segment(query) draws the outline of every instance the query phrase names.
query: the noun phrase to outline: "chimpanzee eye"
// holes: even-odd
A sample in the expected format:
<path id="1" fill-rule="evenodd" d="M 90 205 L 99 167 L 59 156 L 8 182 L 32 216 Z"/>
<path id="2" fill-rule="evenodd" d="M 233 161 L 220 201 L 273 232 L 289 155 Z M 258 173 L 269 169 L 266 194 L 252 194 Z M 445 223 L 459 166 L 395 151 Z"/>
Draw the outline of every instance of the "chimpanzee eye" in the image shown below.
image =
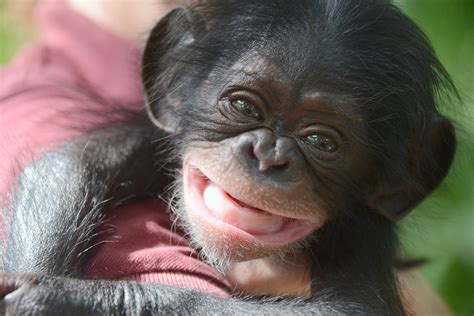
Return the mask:
<path id="1" fill-rule="evenodd" d="M 263 118 L 258 108 L 253 104 L 251 102 L 244 99 L 236 99 L 231 101 L 232 106 L 239 112 L 246 116 L 259 120 Z"/>
<path id="2" fill-rule="evenodd" d="M 336 152 L 338 149 L 338 145 L 336 141 L 331 137 L 323 134 L 314 134 L 314 135 L 307 136 L 305 140 L 311 144 L 311 145 L 316 147 L 319 150 L 323 152 L 332 153 Z"/>

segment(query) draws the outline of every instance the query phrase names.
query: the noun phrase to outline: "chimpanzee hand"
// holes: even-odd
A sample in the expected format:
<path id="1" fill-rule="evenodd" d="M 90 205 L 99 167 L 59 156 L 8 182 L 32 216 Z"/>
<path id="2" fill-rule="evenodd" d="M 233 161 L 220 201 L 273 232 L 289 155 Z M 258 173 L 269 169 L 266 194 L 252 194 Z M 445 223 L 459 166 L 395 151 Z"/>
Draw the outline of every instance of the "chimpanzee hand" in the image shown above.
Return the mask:
<path id="1" fill-rule="evenodd" d="M 57 314 L 78 315 L 86 311 L 78 306 L 74 306 L 66 293 L 61 279 L 43 275 L 27 274 L 10 274 L 2 273 L 0 276 L 0 295 L 1 299 L 0 306 L 0 315 L 48 315 Z"/>

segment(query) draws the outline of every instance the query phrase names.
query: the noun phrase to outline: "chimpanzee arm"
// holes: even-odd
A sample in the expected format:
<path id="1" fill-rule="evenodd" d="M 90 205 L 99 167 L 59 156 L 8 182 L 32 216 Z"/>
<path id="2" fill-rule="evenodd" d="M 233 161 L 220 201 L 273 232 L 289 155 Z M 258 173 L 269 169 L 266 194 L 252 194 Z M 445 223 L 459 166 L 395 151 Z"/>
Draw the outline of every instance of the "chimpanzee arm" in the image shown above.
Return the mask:
<path id="1" fill-rule="evenodd" d="M 11 210 L 7 212 L 7 217 L 12 215 L 4 267 L 7 272 L 29 272 L 66 276 L 80 276 L 85 265 L 89 248 L 105 212 L 127 201 L 142 197 L 147 194 L 156 196 L 168 180 L 163 172 L 158 172 L 159 164 L 154 158 L 156 156 L 153 141 L 161 137 L 144 125 L 140 127 L 123 125 L 119 127 L 110 127 L 87 135 L 53 152 L 47 154 L 27 167 L 22 173 L 14 192 Z"/>
<path id="2" fill-rule="evenodd" d="M 337 305 L 321 299 L 313 303 L 304 302 L 300 300 L 261 300 L 225 299 L 187 289 L 175 288 L 163 285 L 122 281 L 84 280 L 60 277 L 42 277 L 10 275 L 2 275 L 0 279 L 2 295 L 7 292 L 6 288 L 18 290 L 6 296 L 2 303 L 4 310 L 7 314 L 60 315 L 165 315 L 173 314 L 186 315 L 232 314 L 257 315 L 265 314 L 270 315 L 307 314 L 321 315 L 372 314 L 367 308 L 362 309 L 359 305 L 339 301 Z"/>

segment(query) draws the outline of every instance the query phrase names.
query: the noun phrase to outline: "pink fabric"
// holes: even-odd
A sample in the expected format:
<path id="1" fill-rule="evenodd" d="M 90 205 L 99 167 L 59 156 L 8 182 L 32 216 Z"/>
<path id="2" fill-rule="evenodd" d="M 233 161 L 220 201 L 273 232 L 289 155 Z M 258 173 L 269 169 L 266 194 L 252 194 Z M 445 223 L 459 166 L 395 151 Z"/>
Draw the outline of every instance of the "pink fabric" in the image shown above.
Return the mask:
<path id="1" fill-rule="evenodd" d="M 101 110 L 119 104 L 134 108 L 141 108 L 143 104 L 139 72 L 140 51 L 132 44 L 101 29 L 90 21 L 61 4 L 60 1 L 46 0 L 38 8 L 36 18 L 41 36 L 39 42 L 23 50 L 6 69 L 0 69 L 0 194 L 5 195 L 13 185 L 20 170 L 47 151 L 53 149 L 80 134 L 80 129 L 70 128 L 94 121 L 106 121 L 111 118 L 96 115 L 79 113 L 78 109 Z M 178 232 L 173 231 L 165 206 L 159 201 L 145 201 L 138 204 L 117 209 L 108 216 L 108 227 L 114 229 L 113 240 L 102 244 L 97 249 L 97 253 L 90 263 L 89 277 L 100 278 L 138 280 L 191 288 L 224 296 L 229 294 L 229 286 L 225 279 L 209 266 L 198 260 L 195 252 Z"/>
<path id="2" fill-rule="evenodd" d="M 163 204 L 158 201 L 146 201 L 139 204 L 125 207 L 109 216 L 111 226 L 115 228 L 114 238 L 102 245 L 99 252 L 91 262 L 89 272 L 90 276 L 112 279 L 132 279 L 191 288 L 205 292 L 210 292 L 222 296 L 228 285 L 216 271 L 206 264 L 198 260 L 196 252 L 190 248 L 186 240 L 177 232 L 172 230 L 172 224 Z"/>

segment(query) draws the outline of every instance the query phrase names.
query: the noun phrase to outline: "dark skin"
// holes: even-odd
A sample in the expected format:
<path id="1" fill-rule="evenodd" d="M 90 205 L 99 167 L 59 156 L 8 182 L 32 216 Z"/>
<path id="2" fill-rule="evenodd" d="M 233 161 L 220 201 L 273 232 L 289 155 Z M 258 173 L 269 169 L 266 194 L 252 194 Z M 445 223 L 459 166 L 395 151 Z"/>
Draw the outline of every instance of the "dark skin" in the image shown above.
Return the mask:
<path id="1" fill-rule="evenodd" d="M 439 185 L 450 167 L 455 151 L 455 137 L 452 124 L 438 113 L 434 99 L 434 88 L 453 86 L 420 31 L 394 7 L 384 1 L 303 1 L 296 3 L 282 0 L 269 2 L 247 1 L 209 1 L 188 9 L 174 9 L 153 29 L 143 57 L 143 77 L 149 117 L 154 124 L 139 118 L 98 129 L 35 162 L 24 171 L 13 202 L 13 216 L 3 274 L 0 279 L 3 308 L 7 313 L 66 314 L 216 313 L 275 314 L 302 313 L 329 314 L 404 314 L 395 275 L 398 248 L 394 221 L 402 217 Z M 173 210 L 203 258 L 221 270 L 240 291 L 257 296 L 297 296 L 280 300 L 220 298 L 190 290 L 122 281 L 82 280 L 93 234 L 98 231 L 104 214 L 115 207 L 161 193 L 173 181 L 177 182 Z M 287 279 L 253 280 L 262 271 L 289 271 Z M 179 170 L 175 181 L 164 170 Z"/>

